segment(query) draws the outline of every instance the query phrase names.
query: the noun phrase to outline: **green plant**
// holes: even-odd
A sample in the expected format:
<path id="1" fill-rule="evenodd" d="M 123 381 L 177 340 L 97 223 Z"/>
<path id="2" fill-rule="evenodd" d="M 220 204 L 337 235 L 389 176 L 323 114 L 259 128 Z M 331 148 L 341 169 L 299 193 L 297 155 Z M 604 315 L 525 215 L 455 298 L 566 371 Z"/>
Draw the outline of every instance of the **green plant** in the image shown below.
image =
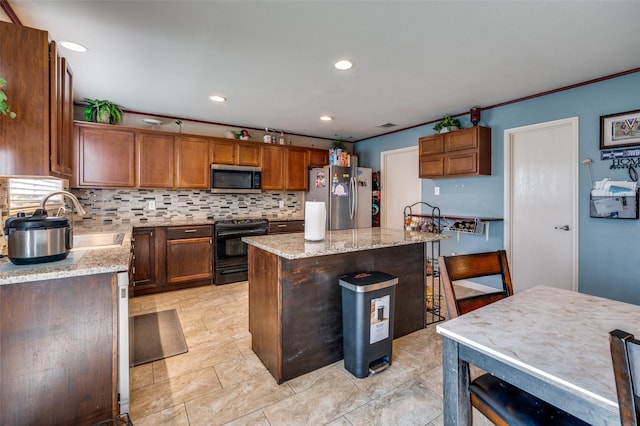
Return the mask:
<path id="1" fill-rule="evenodd" d="M 0 112 L 4 115 L 8 115 L 12 118 L 16 118 L 16 113 L 12 111 L 5 101 L 7 101 L 7 97 L 4 91 L 2 90 L 7 84 L 6 80 L 4 78 L 0 78 Z"/>
<path id="2" fill-rule="evenodd" d="M 120 107 L 111 101 L 95 99 L 85 98 L 82 101 L 87 104 L 84 112 L 86 121 L 92 121 L 102 123 L 116 124 L 120 122 L 122 117 L 122 111 Z"/>
<path id="3" fill-rule="evenodd" d="M 459 120 L 455 118 L 450 117 L 449 115 L 445 115 L 441 121 L 439 122 L 433 127 L 434 131 L 439 132 L 444 128 L 451 130 L 455 127 L 456 128 L 460 128 L 461 124 Z"/>

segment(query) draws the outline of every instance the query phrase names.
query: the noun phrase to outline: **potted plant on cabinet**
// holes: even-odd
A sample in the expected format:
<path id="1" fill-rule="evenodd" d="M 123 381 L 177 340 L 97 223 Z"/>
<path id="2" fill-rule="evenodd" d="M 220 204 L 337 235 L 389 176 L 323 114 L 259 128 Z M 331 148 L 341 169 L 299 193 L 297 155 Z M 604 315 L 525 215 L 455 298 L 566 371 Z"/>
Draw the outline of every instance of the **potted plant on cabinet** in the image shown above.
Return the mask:
<path id="1" fill-rule="evenodd" d="M 110 124 L 116 124 L 120 122 L 122 117 L 122 111 L 120 107 L 111 101 L 95 99 L 85 98 L 83 100 L 87 105 L 84 112 L 86 121 Z"/>
<path id="2" fill-rule="evenodd" d="M 1 89 L 5 87 L 7 83 L 5 79 L 0 77 L 0 112 L 4 115 L 8 115 L 12 118 L 16 118 L 16 113 L 12 111 L 5 101 L 7 101 L 7 97 L 5 93 L 5 92 Z"/>
<path id="3" fill-rule="evenodd" d="M 442 120 L 435 125 L 433 129 L 439 133 L 445 133 L 450 131 L 459 129 L 461 125 L 459 120 L 455 118 L 450 117 L 449 115 L 445 115 Z"/>

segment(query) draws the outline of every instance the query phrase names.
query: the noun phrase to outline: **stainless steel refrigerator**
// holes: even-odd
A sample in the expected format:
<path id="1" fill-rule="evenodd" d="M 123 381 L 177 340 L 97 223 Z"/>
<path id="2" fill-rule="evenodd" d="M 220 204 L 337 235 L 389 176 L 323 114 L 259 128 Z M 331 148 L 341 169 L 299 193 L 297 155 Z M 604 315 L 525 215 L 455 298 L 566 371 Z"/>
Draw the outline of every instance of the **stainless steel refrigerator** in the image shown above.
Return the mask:
<path id="1" fill-rule="evenodd" d="M 309 171 L 309 190 L 305 195 L 305 201 L 324 201 L 327 209 L 327 230 L 335 230 L 372 227 L 371 205 L 372 195 L 372 172 L 371 168 L 332 166 L 326 166 L 322 168 L 314 168 Z"/>

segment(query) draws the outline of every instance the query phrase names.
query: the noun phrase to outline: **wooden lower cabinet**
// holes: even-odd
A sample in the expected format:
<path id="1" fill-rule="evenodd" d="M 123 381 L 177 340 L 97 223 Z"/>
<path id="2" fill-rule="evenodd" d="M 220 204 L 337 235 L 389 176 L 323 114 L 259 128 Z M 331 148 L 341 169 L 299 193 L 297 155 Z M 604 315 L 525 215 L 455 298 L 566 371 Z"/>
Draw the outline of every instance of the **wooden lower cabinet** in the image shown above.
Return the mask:
<path id="1" fill-rule="evenodd" d="M 213 225 L 196 225 L 194 226 L 157 227 L 148 227 L 134 228 L 132 241 L 133 261 L 133 277 L 131 285 L 131 291 L 132 297 L 204 285 L 209 285 L 213 283 Z"/>
<path id="2" fill-rule="evenodd" d="M 0 361 L 0 425 L 91 425 L 110 419 L 118 414 L 117 391 L 117 282 L 115 273 L 84 276 L 4 285 L 0 285 Z"/>
<path id="3" fill-rule="evenodd" d="M 167 285 L 203 282 L 203 284 L 212 284 L 213 276 L 213 231 L 212 226 L 201 226 L 171 227 L 167 229 L 166 256 Z"/>
<path id="4" fill-rule="evenodd" d="M 130 285 L 133 287 L 133 295 L 139 294 L 143 294 L 145 290 L 155 290 L 157 287 L 157 275 L 156 246 L 155 242 L 157 234 L 155 227 L 147 228 L 134 228 L 132 236 L 132 277 Z"/>

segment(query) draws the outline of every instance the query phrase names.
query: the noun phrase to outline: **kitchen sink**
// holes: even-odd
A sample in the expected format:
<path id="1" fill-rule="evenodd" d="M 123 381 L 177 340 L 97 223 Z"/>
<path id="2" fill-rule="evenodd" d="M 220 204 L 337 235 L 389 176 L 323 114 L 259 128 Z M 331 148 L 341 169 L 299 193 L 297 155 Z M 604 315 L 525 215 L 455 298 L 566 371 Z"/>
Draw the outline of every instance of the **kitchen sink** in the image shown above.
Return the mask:
<path id="1" fill-rule="evenodd" d="M 124 240 L 125 233 L 109 232 L 105 233 L 73 235 L 73 250 L 77 250 L 101 248 L 112 248 L 121 246 Z"/>

